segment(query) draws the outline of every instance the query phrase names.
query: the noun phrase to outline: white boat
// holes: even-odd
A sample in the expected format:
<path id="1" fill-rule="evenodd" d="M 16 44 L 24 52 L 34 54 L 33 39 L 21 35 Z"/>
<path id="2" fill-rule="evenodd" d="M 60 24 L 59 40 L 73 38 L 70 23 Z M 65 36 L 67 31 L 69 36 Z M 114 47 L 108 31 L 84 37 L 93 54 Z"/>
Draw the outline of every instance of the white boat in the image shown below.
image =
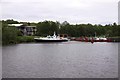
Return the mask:
<path id="1" fill-rule="evenodd" d="M 64 42 L 70 40 L 68 38 L 64 38 L 62 37 L 56 36 L 55 31 L 53 36 L 48 35 L 50 36 L 44 37 L 35 38 L 33 39 L 37 42 Z"/>

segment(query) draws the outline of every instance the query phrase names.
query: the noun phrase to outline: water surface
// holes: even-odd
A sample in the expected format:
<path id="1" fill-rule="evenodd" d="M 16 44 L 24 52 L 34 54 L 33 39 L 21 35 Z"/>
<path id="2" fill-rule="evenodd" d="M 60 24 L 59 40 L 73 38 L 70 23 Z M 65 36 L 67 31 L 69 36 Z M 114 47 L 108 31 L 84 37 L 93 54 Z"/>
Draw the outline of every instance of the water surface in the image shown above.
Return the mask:
<path id="1" fill-rule="evenodd" d="M 20 44 L 8 46 L 4 46 L 3 49 L 3 56 L 2 54 L 3 62 L 3 75 L 2 73 L 3 78 L 117 78 L 118 76 L 118 43 L 96 43 L 92 44 L 88 42 L 89 43 L 83 42 L 78 42 L 70 41 L 72 42 L 54 43 L 36 43 Z"/>

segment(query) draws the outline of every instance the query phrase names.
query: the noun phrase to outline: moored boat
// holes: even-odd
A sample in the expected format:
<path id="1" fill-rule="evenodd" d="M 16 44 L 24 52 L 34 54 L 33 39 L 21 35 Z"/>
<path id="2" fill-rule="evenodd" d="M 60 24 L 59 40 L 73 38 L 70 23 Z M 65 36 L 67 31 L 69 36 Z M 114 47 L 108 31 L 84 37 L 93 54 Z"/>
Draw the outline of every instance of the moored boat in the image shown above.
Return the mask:
<path id="1" fill-rule="evenodd" d="M 90 38 L 86 37 L 78 37 L 80 38 L 76 38 L 75 41 L 79 41 L 88 42 L 92 42 L 90 41 L 95 42 L 111 42 L 111 40 L 107 38 L 103 37 L 98 37 L 100 38 L 94 37 L 88 37 Z"/>
<path id="2" fill-rule="evenodd" d="M 62 37 L 56 36 L 55 31 L 53 36 L 48 35 L 50 36 L 44 37 L 35 38 L 33 39 L 37 42 L 65 42 L 69 40 L 68 38 L 64 38 Z"/>

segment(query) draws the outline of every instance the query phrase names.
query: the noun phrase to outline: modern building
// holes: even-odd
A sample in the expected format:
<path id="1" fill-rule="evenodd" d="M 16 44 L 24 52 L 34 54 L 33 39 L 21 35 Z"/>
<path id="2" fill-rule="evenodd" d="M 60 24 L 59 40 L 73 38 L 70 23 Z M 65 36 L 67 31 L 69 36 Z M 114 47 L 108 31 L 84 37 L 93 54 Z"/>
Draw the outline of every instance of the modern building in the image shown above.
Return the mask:
<path id="1" fill-rule="evenodd" d="M 15 26 L 16 27 L 24 25 L 22 24 L 8 24 L 8 26 Z"/>
<path id="2" fill-rule="evenodd" d="M 37 26 L 26 26 L 22 24 L 8 24 L 8 26 L 14 26 L 20 31 L 22 31 L 20 32 L 24 35 L 30 36 L 35 35 L 37 30 L 36 27 Z"/>
<path id="3" fill-rule="evenodd" d="M 120 0 L 118 3 L 118 23 L 120 26 Z"/>

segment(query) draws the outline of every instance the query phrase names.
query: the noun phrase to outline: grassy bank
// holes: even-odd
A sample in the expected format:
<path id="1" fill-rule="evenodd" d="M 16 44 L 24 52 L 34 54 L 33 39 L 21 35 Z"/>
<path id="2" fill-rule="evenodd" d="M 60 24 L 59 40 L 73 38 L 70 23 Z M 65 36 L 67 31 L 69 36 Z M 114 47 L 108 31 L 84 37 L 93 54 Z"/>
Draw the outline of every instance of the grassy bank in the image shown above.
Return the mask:
<path id="1" fill-rule="evenodd" d="M 23 43 L 34 42 L 34 36 L 18 36 L 17 39 L 18 44 L 19 43 Z"/>
<path id="2" fill-rule="evenodd" d="M 34 36 L 17 36 L 16 39 L 12 40 L 8 40 L 6 43 L 6 41 L 2 41 L 2 45 L 8 45 L 21 43 L 25 43 L 34 42 Z"/>
<path id="3" fill-rule="evenodd" d="M 110 37 L 108 38 L 114 42 L 120 42 L 120 36 L 116 36 L 114 37 Z"/>
<path id="4" fill-rule="evenodd" d="M 120 36 L 115 36 L 113 37 L 108 37 L 111 38 L 120 38 Z"/>

